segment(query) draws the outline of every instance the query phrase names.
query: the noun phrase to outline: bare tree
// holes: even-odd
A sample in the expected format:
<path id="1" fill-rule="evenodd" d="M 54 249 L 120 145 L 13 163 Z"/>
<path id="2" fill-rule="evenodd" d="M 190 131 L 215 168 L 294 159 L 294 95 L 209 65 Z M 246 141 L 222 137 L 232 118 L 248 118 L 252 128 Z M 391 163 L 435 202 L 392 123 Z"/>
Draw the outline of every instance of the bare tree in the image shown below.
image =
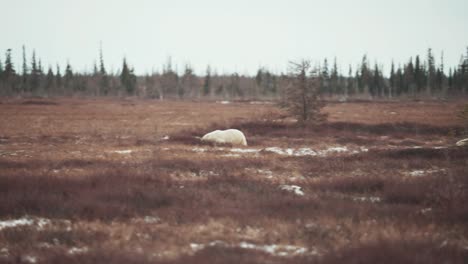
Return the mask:
<path id="1" fill-rule="evenodd" d="M 291 66 L 289 77 L 291 82 L 287 89 L 285 106 L 292 115 L 297 116 L 299 122 L 304 123 L 317 123 L 322 122 L 326 119 L 326 115 L 320 112 L 321 109 L 324 105 L 323 101 L 320 100 L 319 95 L 320 81 L 316 71 L 311 69 L 311 63 L 307 60 L 303 60 L 299 62 L 290 62 Z"/>

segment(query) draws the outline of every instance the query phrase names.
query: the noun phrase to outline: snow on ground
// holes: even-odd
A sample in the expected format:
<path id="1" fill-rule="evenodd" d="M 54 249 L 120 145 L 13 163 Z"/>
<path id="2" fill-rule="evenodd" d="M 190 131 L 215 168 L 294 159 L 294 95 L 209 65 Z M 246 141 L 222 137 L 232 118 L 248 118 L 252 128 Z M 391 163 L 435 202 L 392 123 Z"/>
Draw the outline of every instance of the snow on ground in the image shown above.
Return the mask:
<path id="1" fill-rule="evenodd" d="M 375 196 L 365 197 L 367 196 L 364 196 L 360 197 L 352 197 L 353 201 L 366 202 L 377 203 L 382 201 L 380 197 Z"/>
<path id="2" fill-rule="evenodd" d="M 304 194 L 305 193 L 301 190 L 302 188 L 302 187 L 295 185 L 280 185 L 279 188 L 286 191 L 291 192 L 299 196 L 303 196 Z"/>
<path id="3" fill-rule="evenodd" d="M 81 254 L 85 253 L 89 251 L 88 247 L 84 246 L 86 247 L 80 247 L 82 248 L 77 247 L 73 247 L 68 250 L 68 254 L 73 255 L 77 254 Z"/>
<path id="4" fill-rule="evenodd" d="M 335 146 L 324 149 L 316 150 L 308 147 L 296 148 L 265 147 L 267 148 L 225 148 L 221 147 L 213 149 L 216 151 L 229 151 L 235 154 L 222 154 L 222 156 L 229 157 L 239 157 L 239 154 L 257 154 L 261 152 L 269 152 L 285 156 L 294 156 L 298 157 L 305 156 L 315 156 L 324 157 L 336 153 L 348 153 L 355 154 L 368 151 L 368 149 L 364 147 L 357 149 L 352 150 L 345 146 Z M 206 152 L 211 150 L 207 148 L 195 147 L 191 151 L 198 152 Z"/>
<path id="5" fill-rule="evenodd" d="M 0 251 L 0 256 L 8 257 L 10 253 L 8 248 L 4 247 L 5 248 L 1 248 Z"/>
<path id="6" fill-rule="evenodd" d="M 310 250 L 304 247 L 297 246 L 291 245 L 279 245 L 275 244 L 267 245 L 257 245 L 252 243 L 246 242 L 241 242 L 238 244 L 230 244 L 223 241 L 216 240 L 207 244 L 190 243 L 190 248 L 194 251 L 198 251 L 203 249 L 207 247 L 211 247 L 218 246 L 223 247 L 234 248 L 238 247 L 243 249 L 256 250 L 260 251 L 276 256 L 286 257 L 286 256 L 309 255 L 319 255 L 318 251 L 315 249 Z"/>
<path id="7" fill-rule="evenodd" d="M 273 178 L 273 172 L 271 170 L 267 170 L 259 169 L 256 171 L 260 174 L 264 175 L 268 178 Z"/>
<path id="8" fill-rule="evenodd" d="M 21 257 L 21 259 L 23 262 L 32 263 L 37 263 L 37 257 L 28 255 Z"/>
<path id="9" fill-rule="evenodd" d="M 247 148 L 234 148 L 230 149 L 231 152 L 238 153 L 257 153 L 261 150 L 259 149 Z M 222 149 L 220 150 L 225 150 L 223 149 Z"/>
<path id="10" fill-rule="evenodd" d="M 38 218 L 22 217 L 24 218 L 17 219 L 0 221 L 0 230 L 2 230 L 6 228 L 10 228 L 20 226 L 36 225 L 39 230 L 42 230 L 46 225 L 50 224 L 50 220 L 42 218 Z"/>
<path id="11" fill-rule="evenodd" d="M 196 147 L 191 149 L 193 150 L 191 151 L 198 152 L 206 152 L 207 149 L 203 148 Z"/>
<path id="12" fill-rule="evenodd" d="M 130 154 L 134 151 L 132 150 L 114 150 L 116 151 L 112 151 L 112 153 L 123 154 Z"/>
<path id="13" fill-rule="evenodd" d="M 444 169 L 431 169 L 427 170 L 415 170 L 403 173 L 405 174 L 412 177 L 420 177 L 439 172 L 443 172 L 446 170 Z"/>
<path id="14" fill-rule="evenodd" d="M 326 156 L 330 154 L 337 153 L 350 152 L 350 151 L 346 146 L 344 147 L 330 147 L 326 149 L 318 150 L 314 150 L 310 148 L 288 148 L 270 147 L 263 149 L 266 151 L 275 153 L 280 155 L 293 156 L 318 156 L 322 157 Z M 354 153 L 356 153 L 369 151 L 366 149 L 361 147 L 360 151 L 355 150 L 350 153 L 356 154 Z"/>

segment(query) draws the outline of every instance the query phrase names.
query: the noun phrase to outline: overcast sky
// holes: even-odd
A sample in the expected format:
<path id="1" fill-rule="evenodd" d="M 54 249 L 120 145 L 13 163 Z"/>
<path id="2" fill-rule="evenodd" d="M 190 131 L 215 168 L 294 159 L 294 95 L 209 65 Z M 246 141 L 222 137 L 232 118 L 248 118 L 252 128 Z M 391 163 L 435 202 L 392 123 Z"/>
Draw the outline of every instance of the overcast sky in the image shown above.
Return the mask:
<path id="1" fill-rule="evenodd" d="M 0 59 L 4 61 L 6 48 L 13 49 L 14 61 L 18 70 L 21 62 L 21 46 L 25 44 L 29 61 L 34 48 L 45 66 L 58 63 L 63 67 L 68 59 L 76 70 L 91 70 L 94 61 L 98 59 L 99 43 L 102 42 L 105 62 L 108 70 L 120 68 L 124 55 L 139 74 L 160 70 L 170 56 L 180 72 L 185 63 L 190 63 L 198 73 L 203 73 L 208 64 L 217 69 L 218 73 L 237 71 L 242 74 L 254 74 L 260 65 L 278 72 L 287 70 L 288 61 L 300 58 L 308 58 L 322 61 L 326 56 L 331 62 L 335 56 L 346 74 L 350 63 L 355 67 L 361 60 L 363 54 L 368 54 L 371 63 L 378 61 L 388 71 L 391 60 L 403 63 L 416 54 L 425 55 L 429 46 L 434 50 L 437 61 L 444 50 L 446 67 L 456 65 L 468 45 L 468 0 L 462 0 L 312 0 L 192 0 L 129 0 L 0 0 L 2 27 L 0 38 Z"/>

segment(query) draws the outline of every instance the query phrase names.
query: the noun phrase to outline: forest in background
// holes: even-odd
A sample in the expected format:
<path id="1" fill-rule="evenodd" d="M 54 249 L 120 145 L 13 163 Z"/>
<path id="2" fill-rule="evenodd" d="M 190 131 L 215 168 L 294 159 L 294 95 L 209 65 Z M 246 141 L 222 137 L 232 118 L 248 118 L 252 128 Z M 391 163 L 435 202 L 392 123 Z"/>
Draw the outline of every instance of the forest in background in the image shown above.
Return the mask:
<path id="1" fill-rule="evenodd" d="M 208 65 L 204 75 L 196 75 L 191 65 L 185 65 L 182 73 L 175 70 L 170 58 L 163 66 L 162 71 L 144 75 L 136 75 L 134 69 L 124 58 L 120 69 L 116 72 L 108 72 L 105 65 L 102 49 L 100 49 L 100 55 L 91 72 L 76 72 L 68 61 L 63 71 L 59 65 L 44 67 L 34 51 L 28 56 L 23 45 L 22 54 L 22 66 L 14 65 L 12 61 L 12 50 L 8 49 L 5 53 L 3 61 L 0 57 L 0 96 L 38 96 L 42 97 L 55 96 L 136 96 L 144 98 L 175 99 L 278 99 L 286 97 L 287 88 L 291 83 L 290 73 L 274 73 L 263 67 L 259 68 L 255 76 L 241 75 L 237 73 L 219 74 Z M 328 59 L 315 63 L 313 74 L 319 81 L 321 96 L 340 99 L 355 98 L 444 98 L 468 95 L 468 46 L 465 54 L 461 55 L 460 64 L 446 68 L 442 53 L 438 61 L 430 48 L 424 58 L 418 55 L 402 64 L 392 63 L 390 71 L 386 74 L 378 63 L 371 64 L 365 54 L 360 63 L 354 67 L 350 64 L 346 73 L 342 72 L 336 57 L 331 63 Z"/>

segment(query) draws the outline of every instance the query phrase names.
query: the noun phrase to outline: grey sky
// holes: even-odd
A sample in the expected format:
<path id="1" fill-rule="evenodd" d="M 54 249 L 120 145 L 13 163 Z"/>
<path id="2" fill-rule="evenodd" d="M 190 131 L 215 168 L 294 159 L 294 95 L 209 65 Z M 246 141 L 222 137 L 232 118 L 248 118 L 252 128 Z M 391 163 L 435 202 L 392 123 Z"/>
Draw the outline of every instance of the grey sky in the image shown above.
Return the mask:
<path id="1" fill-rule="evenodd" d="M 208 63 L 220 73 L 237 71 L 243 74 L 253 74 L 260 65 L 279 72 L 286 70 L 288 61 L 300 58 L 309 58 L 322 61 L 326 56 L 331 62 L 336 55 L 344 73 L 348 72 L 348 64 L 356 65 L 366 52 L 372 64 L 376 59 L 384 66 L 387 74 L 391 60 L 403 63 L 416 54 L 425 55 L 428 47 L 432 47 L 438 60 L 443 49 L 446 67 L 457 64 L 468 43 L 468 0 L 347 0 L 318 1 L 294 0 L 281 1 L 269 0 L 202 0 L 186 1 L 135 0 L 131 1 L 115 0 L 0 0 L 3 27 L 0 41 L 1 61 L 7 48 L 12 48 L 17 70 L 21 59 L 21 45 L 26 44 L 29 61 L 33 47 L 45 66 L 58 63 L 63 67 L 68 59 L 76 70 L 91 70 L 93 62 L 98 58 L 99 42 L 103 43 L 104 57 L 108 70 L 120 68 L 122 57 L 126 56 L 130 64 L 134 65 L 137 73 L 144 73 L 160 69 L 170 55 L 181 71 L 184 64 L 190 62 L 198 73 L 203 73 Z"/>

